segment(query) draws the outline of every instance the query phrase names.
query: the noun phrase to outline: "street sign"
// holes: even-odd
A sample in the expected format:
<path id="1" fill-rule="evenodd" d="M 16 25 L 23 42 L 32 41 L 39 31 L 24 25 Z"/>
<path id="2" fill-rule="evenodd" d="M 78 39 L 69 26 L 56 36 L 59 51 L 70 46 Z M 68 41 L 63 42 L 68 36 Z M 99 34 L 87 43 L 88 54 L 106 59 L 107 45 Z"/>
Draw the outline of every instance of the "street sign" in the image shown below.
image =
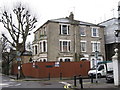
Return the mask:
<path id="1" fill-rule="evenodd" d="M 18 56 L 22 55 L 21 54 L 20 50 L 19 52 L 18 50 L 16 54 L 18 55 L 16 56 Z"/>
<path id="2" fill-rule="evenodd" d="M 46 68 L 52 68 L 54 66 L 52 65 L 46 65 Z"/>
<path id="3" fill-rule="evenodd" d="M 60 63 L 59 62 L 55 62 L 55 67 L 59 67 L 60 65 Z"/>
<path id="4" fill-rule="evenodd" d="M 20 66 L 18 66 L 18 70 L 20 70 Z"/>
<path id="5" fill-rule="evenodd" d="M 21 61 L 21 57 L 17 57 L 16 59 L 17 61 Z"/>

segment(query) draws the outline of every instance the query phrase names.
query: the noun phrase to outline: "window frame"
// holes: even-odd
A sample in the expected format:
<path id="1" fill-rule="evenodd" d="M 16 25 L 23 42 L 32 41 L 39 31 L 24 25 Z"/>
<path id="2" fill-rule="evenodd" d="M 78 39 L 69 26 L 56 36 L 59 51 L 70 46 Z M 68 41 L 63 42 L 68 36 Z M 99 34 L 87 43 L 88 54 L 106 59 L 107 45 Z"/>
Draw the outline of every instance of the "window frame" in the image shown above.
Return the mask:
<path id="1" fill-rule="evenodd" d="M 33 46 L 35 47 L 35 55 L 39 54 L 38 53 L 38 46 L 37 45 Z"/>
<path id="2" fill-rule="evenodd" d="M 91 30 L 91 36 L 94 37 L 99 37 L 99 29 L 98 28 L 100 27 L 92 27 Z M 95 32 L 93 31 L 96 30 Z M 97 35 L 94 35 L 95 34 Z"/>
<path id="3" fill-rule="evenodd" d="M 120 11 L 120 6 L 118 6 L 118 11 Z"/>
<path id="4" fill-rule="evenodd" d="M 67 52 L 68 48 L 68 42 L 67 41 L 63 41 L 63 45 L 62 43 L 63 47 L 63 51 L 66 52 Z"/>
<path id="5" fill-rule="evenodd" d="M 42 53 L 42 52 L 47 52 L 47 40 L 42 40 L 39 42 L 39 47 L 40 47 L 40 53 Z M 40 45 L 42 45 L 40 46 Z M 40 43 L 41 43 L 41 44 Z"/>
<path id="6" fill-rule="evenodd" d="M 59 48 L 60 52 L 70 52 L 71 48 L 71 40 L 64 40 L 60 39 L 59 42 Z M 66 50 L 64 50 L 64 45 L 63 45 L 66 41 Z"/>
<path id="7" fill-rule="evenodd" d="M 37 39 L 37 32 L 35 32 L 34 37 L 35 42 Z"/>
<path id="8" fill-rule="evenodd" d="M 98 51 L 98 52 L 101 52 L 101 44 L 100 41 L 91 41 L 91 46 L 92 46 L 92 52 Z M 97 45 L 97 50 L 96 50 L 96 45 Z M 97 44 L 95 45 L 95 44 Z"/>
<path id="9" fill-rule="evenodd" d="M 40 57 L 39 62 L 48 62 L 47 58 L 41 58 Z"/>
<path id="10" fill-rule="evenodd" d="M 60 62 L 72 62 L 73 60 L 73 58 L 71 57 L 59 57 L 58 60 Z"/>
<path id="11" fill-rule="evenodd" d="M 86 45 L 87 41 L 82 40 L 81 42 L 80 40 L 80 46 L 81 52 L 87 52 L 87 46 L 86 48 L 87 43 Z M 84 45 L 84 50 L 82 50 L 82 43 L 84 43 L 84 44 L 83 47 Z"/>
<path id="12" fill-rule="evenodd" d="M 70 25 L 68 24 L 60 24 L 59 27 L 60 25 L 60 30 L 59 34 L 62 35 L 69 35 L 70 33 Z M 65 30 L 63 30 L 63 26 L 66 26 L 66 33 Z"/>
<path id="13" fill-rule="evenodd" d="M 86 26 L 80 26 L 80 32 L 80 36 L 86 36 Z M 81 33 L 83 31 L 84 34 Z"/>

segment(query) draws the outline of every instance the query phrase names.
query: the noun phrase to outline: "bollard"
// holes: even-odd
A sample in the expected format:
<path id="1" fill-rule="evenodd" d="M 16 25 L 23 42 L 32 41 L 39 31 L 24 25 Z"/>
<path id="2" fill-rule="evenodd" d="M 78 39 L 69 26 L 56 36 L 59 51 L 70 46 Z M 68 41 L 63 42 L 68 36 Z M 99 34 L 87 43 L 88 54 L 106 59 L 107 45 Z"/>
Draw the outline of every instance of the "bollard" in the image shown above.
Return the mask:
<path id="1" fill-rule="evenodd" d="M 76 82 L 76 76 L 74 76 L 74 86 L 77 87 Z"/>
<path id="2" fill-rule="evenodd" d="M 18 74 L 16 76 L 18 81 Z"/>
<path id="3" fill-rule="evenodd" d="M 93 83 L 93 75 L 92 73 L 90 77 L 91 79 L 91 83 Z"/>
<path id="4" fill-rule="evenodd" d="M 50 80 L 50 72 L 48 75 L 48 80 Z"/>
<path id="5" fill-rule="evenodd" d="M 81 85 L 81 89 L 83 89 L 83 82 L 82 77 L 83 76 L 79 75 L 79 84 Z"/>
<path id="6" fill-rule="evenodd" d="M 60 80 L 62 80 L 62 73 L 60 73 Z"/>

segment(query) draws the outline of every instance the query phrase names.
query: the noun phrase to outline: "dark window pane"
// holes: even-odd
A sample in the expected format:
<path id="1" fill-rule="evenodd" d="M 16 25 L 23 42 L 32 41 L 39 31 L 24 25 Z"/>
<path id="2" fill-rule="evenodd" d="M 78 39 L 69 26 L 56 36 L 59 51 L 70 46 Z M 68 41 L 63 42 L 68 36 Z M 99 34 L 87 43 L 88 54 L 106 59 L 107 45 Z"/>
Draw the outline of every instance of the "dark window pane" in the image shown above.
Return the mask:
<path id="1" fill-rule="evenodd" d="M 43 45 L 43 51 L 46 52 L 46 42 L 44 40 Z"/>
<path id="2" fill-rule="evenodd" d="M 62 28 L 63 34 L 67 34 L 67 25 L 62 25 Z"/>
<path id="3" fill-rule="evenodd" d="M 62 41 L 60 41 L 60 51 L 62 51 Z"/>
<path id="4" fill-rule="evenodd" d="M 37 54 L 37 46 L 35 46 L 35 54 Z"/>
<path id="5" fill-rule="evenodd" d="M 60 63 L 61 62 L 64 60 L 60 59 Z"/>
<path id="6" fill-rule="evenodd" d="M 60 26 L 60 35 L 61 33 L 61 24 Z"/>
<path id="7" fill-rule="evenodd" d="M 63 51 L 66 52 L 67 52 L 67 41 L 63 41 Z"/>

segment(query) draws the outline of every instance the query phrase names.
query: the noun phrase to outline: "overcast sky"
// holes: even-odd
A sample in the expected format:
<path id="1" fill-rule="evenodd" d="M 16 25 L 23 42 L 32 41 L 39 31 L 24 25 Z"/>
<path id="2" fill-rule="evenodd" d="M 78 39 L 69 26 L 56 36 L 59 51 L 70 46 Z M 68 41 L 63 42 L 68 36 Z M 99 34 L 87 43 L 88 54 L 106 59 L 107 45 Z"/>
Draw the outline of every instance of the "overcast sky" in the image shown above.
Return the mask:
<path id="1" fill-rule="evenodd" d="M 74 18 L 77 20 L 93 23 L 99 23 L 106 20 L 111 18 L 113 17 L 117 17 L 118 15 L 117 9 L 119 0 L 0 0 L 0 9 L 10 9 L 18 2 L 22 2 L 25 6 L 29 8 L 30 10 L 38 19 L 37 27 L 39 27 L 48 20 L 53 19 L 62 18 L 68 16 L 71 11 L 74 13 Z M 1 25 L 0 27 L 1 29 Z"/>

